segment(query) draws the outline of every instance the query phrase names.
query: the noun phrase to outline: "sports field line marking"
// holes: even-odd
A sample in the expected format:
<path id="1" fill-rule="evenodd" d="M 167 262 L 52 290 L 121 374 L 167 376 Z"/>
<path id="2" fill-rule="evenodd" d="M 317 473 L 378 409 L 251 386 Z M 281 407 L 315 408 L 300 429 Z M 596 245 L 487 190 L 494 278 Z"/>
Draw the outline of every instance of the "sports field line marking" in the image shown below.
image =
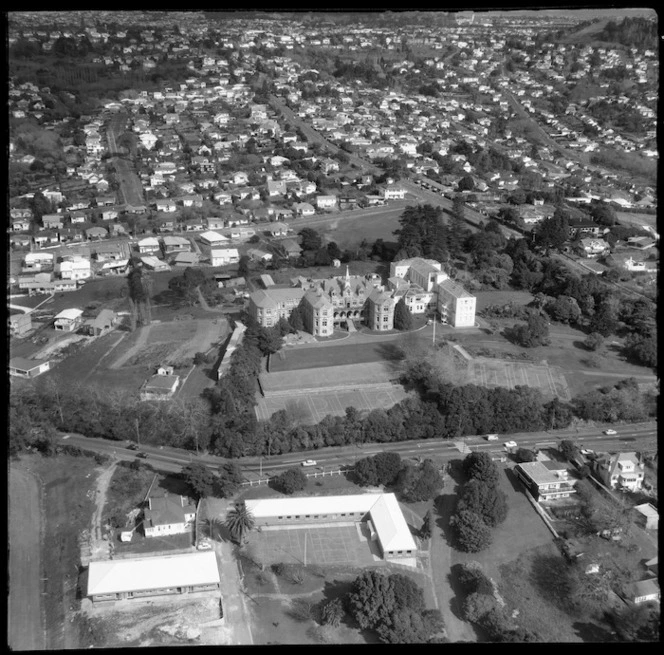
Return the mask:
<path id="1" fill-rule="evenodd" d="M 333 392 L 332 397 L 334 400 L 335 406 L 336 404 L 337 411 L 341 412 L 342 416 L 345 412 L 345 408 L 342 405 L 338 392 Z"/>
<path id="2" fill-rule="evenodd" d="M 547 367 L 546 371 L 550 388 L 552 393 L 554 397 L 557 397 L 558 395 L 555 388 L 555 385 L 552 374 L 551 375 L 551 370 Z"/>
<path id="3" fill-rule="evenodd" d="M 513 389 L 515 385 L 515 379 L 512 364 L 508 362 L 505 366 L 504 370 L 508 386 L 509 389 Z"/>
<path id="4" fill-rule="evenodd" d="M 320 418 L 316 409 L 313 403 L 312 399 L 310 395 L 306 395 L 305 397 L 310 410 L 312 417 L 317 420 L 315 421 L 320 424 Z"/>

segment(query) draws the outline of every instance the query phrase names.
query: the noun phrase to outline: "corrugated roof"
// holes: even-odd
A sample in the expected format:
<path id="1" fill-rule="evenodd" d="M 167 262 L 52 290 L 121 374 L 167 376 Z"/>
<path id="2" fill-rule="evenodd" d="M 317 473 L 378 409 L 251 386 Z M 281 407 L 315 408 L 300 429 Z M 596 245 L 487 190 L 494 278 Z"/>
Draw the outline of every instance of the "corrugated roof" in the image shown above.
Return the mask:
<path id="1" fill-rule="evenodd" d="M 99 561 L 93 561 L 89 563 L 88 596 L 134 591 L 220 583 L 220 579 L 215 552 L 209 551 L 165 556 Z"/>
<path id="2" fill-rule="evenodd" d="M 246 506 L 256 519 L 262 519 L 280 516 L 299 516 L 303 518 L 309 515 L 332 513 L 340 514 L 347 513 L 369 513 L 384 551 L 407 550 L 416 550 L 416 545 L 397 502 L 395 494 L 389 493 L 366 493 L 353 495 L 258 499 L 245 501 Z"/>

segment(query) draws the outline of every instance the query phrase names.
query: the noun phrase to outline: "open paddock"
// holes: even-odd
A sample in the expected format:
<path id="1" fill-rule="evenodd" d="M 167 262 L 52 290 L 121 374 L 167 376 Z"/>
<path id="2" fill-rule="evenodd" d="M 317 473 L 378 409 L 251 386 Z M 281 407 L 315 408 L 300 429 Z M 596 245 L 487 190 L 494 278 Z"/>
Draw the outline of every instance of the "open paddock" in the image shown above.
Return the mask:
<path id="1" fill-rule="evenodd" d="M 468 370 L 470 383 L 486 387 L 504 387 L 512 390 L 517 385 L 539 388 L 546 400 L 557 397 L 566 402 L 571 401 L 571 394 L 565 377 L 561 369 L 544 365 L 477 357 L 470 362 Z"/>

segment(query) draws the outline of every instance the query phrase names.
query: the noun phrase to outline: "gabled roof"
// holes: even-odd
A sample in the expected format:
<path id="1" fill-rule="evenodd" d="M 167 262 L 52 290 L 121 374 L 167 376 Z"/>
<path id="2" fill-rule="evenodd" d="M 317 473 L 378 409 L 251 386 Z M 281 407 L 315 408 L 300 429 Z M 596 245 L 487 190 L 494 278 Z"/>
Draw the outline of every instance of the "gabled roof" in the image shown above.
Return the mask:
<path id="1" fill-rule="evenodd" d="M 87 592 L 88 596 L 118 593 L 129 591 L 171 588 L 194 585 L 219 584 L 220 579 L 215 552 L 209 551 L 164 556 L 96 561 L 90 561 Z"/>

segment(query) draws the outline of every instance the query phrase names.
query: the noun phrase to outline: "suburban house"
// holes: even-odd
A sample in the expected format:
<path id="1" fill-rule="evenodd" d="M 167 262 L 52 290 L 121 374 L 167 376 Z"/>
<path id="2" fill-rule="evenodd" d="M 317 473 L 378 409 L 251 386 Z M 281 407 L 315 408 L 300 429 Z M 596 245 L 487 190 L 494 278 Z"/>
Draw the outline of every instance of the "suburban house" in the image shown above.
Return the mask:
<path id="1" fill-rule="evenodd" d="M 591 219 L 582 218 L 582 219 L 570 218 L 568 224 L 568 235 L 569 239 L 573 239 L 580 235 L 583 236 L 591 236 L 597 238 L 603 233 L 603 227 L 596 223 Z"/>
<path id="2" fill-rule="evenodd" d="M 247 254 L 252 261 L 268 262 L 273 260 L 273 254 L 256 248 L 252 248 L 247 250 Z"/>
<path id="3" fill-rule="evenodd" d="M 20 357 L 10 358 L 9 365 L 9 374 L 19 377 L 30 379 L 34 378 L 50 369 L 50 361 L 46 360 L 30 359 Z"/>
<path id="4" fill-rule="evenodd" d="M 32 330 L 32 321 L 30 313 L 26 312 L 27 313 L 20 313 L 9 316 L 8 321 L 8 327 L 10 336 L 19 338 L 24 336 Z"/>
<path id="5" fill-rule="evenodd" d="M 216 554 L 212 551 L 171 555 L 95 561 L 90 562 L 88 570 L 87 596 L 94 602 L 108 600 L 116 600 L 172 594 L 182 594 L 200 591 L 214 591 L 220 589 L 220 577 Z"/>
<path id="6" fill-rule="evenodd" d="M 570 478 L 566 467 L 557 462 L 552 461 L 519 463 L 514 468 L 515 474 L 537 501 L 546 501 L 561 498 L 565 498 L 576 492 L 575 487 L 575 480 Z"/>
<path id="7" fill-rule="evenodd" d="M 222 266 L 230 264 L 237 264 L 239 261 L 239 251 L 235 248 L 230 248 L 228 249 L 211 249 L 210 254 L 210 262 L 213 267 Z"/>
<path id="8" fill-rule="evenodd" d="M 283 251 L 286 257 L 290 259 L 300 257 L 302 250 L 301 246 L 293 239 L 288 238 L 280 241 L 278 245 L 279 245 L 279 249 Z"/>
<path id="9" fill-rule="evenodd" d="M 287 235 L 290 229 L 289 224 L 279 222 L 275 222 L 267 228 L 272 237 L 282 237 Z"/>
<path id="10" fill-rule="evenodd" d="M 200 255 L 195 252 L 177 252 L 174 257 L 170 258 L 170 264 L 177 266 L 197 266 L 200 262 Z"/>
<path id="11" fill-rule="evenodd" d="M 294 203 L 293 208 L 297 215 L 304 217 L 311 216 L 315 214 L 315 208 L 310 203 L 304 202 Z"/>
<path id="12" fill-rule="evenodd" d="M 123 248 L 120 244 L 112 243 L 100 243 L 93 246 L 94 256 L 97 262 L 114 261 L 122 260 L 127 258 Z"/>
<path id="13" fill-rule="evenodd" d="M 317 208 L 323 210 L 327 210 L 334 209 L 337 205 L 337 197 L 333 195 L 319 195 L 316 199 L 316 204 Z"/>
<path id="14" fill-rule="evenodd" d="M 183 237 L 177 236 L 166 236 L 162 238 L 164 255 L 166 255 L 178 252 L 187 252 L 191 250 L 191 244 L 189 240 Z"/>
<path id="15" fill-rule="evenodd" d="M 117 316 L 113 310 L 105 308 L 101 310 L 95 318 L 88 319 L 85 323 L 85 328 L 90 336 L 101 336 L 113 329 L 117 321 Z"/>
<path id="16" fill-rule="evenodd" d="M 171 373 L 161 374 L 158 372 L 144 383 L 140 393 L 141 400 L 168 400 L 175 394 L 180 382 L 180 377 Z"/>
<path id="17" fill-rule="evenodd" d="M 61 279 L 72 280 L 83 280 L 88 279 L 92 276 L 91 263 L 89 259 L 81 256 L 73 256 L 65 258 L 58 266 Z"/>
<path id="18" fill-rule="evenodd" d="M 160 244 L 159 240 L 155 237 L 147 237 L 137 242 L 138 251 L 142 254 L 150 254 L 155 253 L 160 251 Z"/>
<path id="19" fill-rule="evenodd" d="M 623 590 L 623 597 L 628 601 L 636 605 L 648 602 L 660 602 L 661 594 L 659 583 L 656 578 L 648 578 L 648 579 L 637 581 L 626 585 Z"/>
<path id="20" fill-rule="evenodd" d="M 639 490 L 642 486 L 644 478 L 644 464 L 636 452 L 621 453 L 613 454 L 604 453 L 595 459 L 593 464 L 596 474 L 606 487 L 613 489 L 626 490 L 634 492 Z"/>
<path id="21" fill-rule="evenodd" d="M 644 503 L 633 508 L 638 514 L 637 520 L 644 529 L 649 530 L 658 530 L 658 510 L 650 503 Z"/>
<path id="22" fill-rule="evenodd" d="M 85 230 L 85 234 L 87 239 L 89 240 L 106 238 L 108 235 L 108 229 L 101 227 L 95 226 Z"/>
<path id="23" fill-rule="evenodd" d="M 394 185 L 389 185 L 383 189 L 383 197 L 385 200 L 398 199 L 404 199 L 406 192 L 405 188 L 400 186 Z"/>
<path id="24" fill-rule="evenodd" d="M 148 498 L 148 505 L 143 511 L 143 528 L 146 537 L 164 536 L 184 533 L 192 527 L 196 513 L 196 507 L 181 495 L 167 495 Z"/>
<path id="25" fill-rule="evenodd" d="M 207 231 L 200 234 L 199 238 L 202 243 L 214 247 L 223 245 L 228 242 L 228 238 L 225 236 L 213 231 Z"/>
<path id="26" fill-rule="evenodd" d="M 204 219 L 204 221 L 206 226 L 208 230 L 212 230 L 223 229 L 225 226 L 225 219 L 218 217 L 208 217 Z"/>
<path id="27" fill-rule="evenodd" d="M 335 523 L 341 525 L 363 524 L 370 541 L 376 542 L 384 559 L 399 562 L 413 566 L 418 550 L 394 493 L 367 493 L 344 496 L 323 496 L 288 498 L 277 498 L 246 500 L 245 505 L 252 514 L 257 527 L 264 531 L 272 529 L 281 529 L 285 526 L 302 526 Z"/>
<path id="28" fill-rule="evenodd" d="M 42 222 L 44 229 L 55 229 L 60 228 L 64 226 L 64 216 L 61 214 L 44 214 L 42 217 Z"/>
<path id="29" fill-rule="evenodd" d="M 25 255 L 23 262 L 22 270 L 27 272 L 30 271 L 40 271 L 45 269 L 49 270 L 53 268 L 54 254 L 49 252 L 30 252 Z"/>
<path id="30" fill-rule="evenodd" d="M 164 261 L 153 255 L 146 255 L 139 258 L 143 266 L 147 268 L 156 272 L 163 271 L 167 271 L 171 270 L 169 264 Z"/>
<path id="31" fill-rule="evenodd" d="M 54 329 L 62 331 L 73 331 L 78 328 L 82 320 L 83 309 L 71 308 L 63 310 L 55 316 L 54 325 Z"/>
<path id="32" fill-rule="evenodd" d="M 577 249 L 579 252 L 587 257 L 593 257 L 604 254 L 609 250 L 608 243 L 602 239 L 588 237 L 580 239 L 577 245 Z"/>

